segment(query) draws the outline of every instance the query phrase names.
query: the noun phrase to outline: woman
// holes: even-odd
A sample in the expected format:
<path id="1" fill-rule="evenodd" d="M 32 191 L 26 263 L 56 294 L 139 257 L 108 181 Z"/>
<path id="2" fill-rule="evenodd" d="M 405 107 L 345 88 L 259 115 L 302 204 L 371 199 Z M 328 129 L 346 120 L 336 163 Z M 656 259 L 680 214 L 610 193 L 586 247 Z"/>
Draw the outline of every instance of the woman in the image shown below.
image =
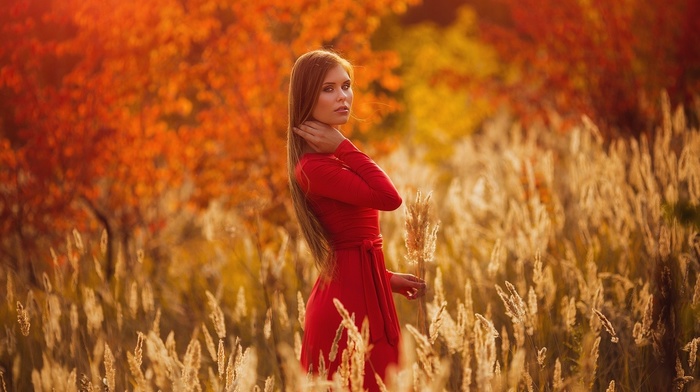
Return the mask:
<path id="1" fill-rule="evenodd" d="M 364 387 L 376 391 L 375 372 L 384 379 L 388 367 L 398 364 L 400 331 L 392 291 L 413 299 L 425 295 L 426 283 L 413 275 L 388 272 L 385 267 L 379 224 L 379 210 L 396 210 L 403 201 L 389 178 L 368 156 L 358 150 L 337 128 L 349 120 L 353 99 L 352 81 L 353 69 L 349 62 L 331 51 L 319 50 L 304 54 L 296 61 L 291 74 L 289 98 L 288 167 L 293 204 L 304 235 L 320 272 L 307 303 L 301 361 L 305 370 L 317 372 L 321 362 L 326 363 L 329 379 L 338 367 L 347 339 L 345 333 L 339 342 L 338 355 L 330 362 L 329 355 L 341 318 L 333 302 L 336 297 L 355 318 L 356 325 L 361 328 L 364 318 L 368 319 L 372 349 L 366 361 Z"/>

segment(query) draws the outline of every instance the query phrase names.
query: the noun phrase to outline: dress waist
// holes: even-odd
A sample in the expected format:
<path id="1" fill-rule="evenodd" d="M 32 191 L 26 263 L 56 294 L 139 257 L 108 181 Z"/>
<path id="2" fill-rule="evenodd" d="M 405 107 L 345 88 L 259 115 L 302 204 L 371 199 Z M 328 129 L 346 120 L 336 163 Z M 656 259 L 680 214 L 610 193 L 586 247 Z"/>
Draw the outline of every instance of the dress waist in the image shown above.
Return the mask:
<path id="1" fill-rule="evenodd" d="M 335 240 L 330 243 L 331 247 L 335 250 L 344 250 L 356 248 L 360 248 L 364 251 L 368 251 L 372 249 L 382 249 L 383 240 L 381 235 L 376 235 L 378 236 L 363 238 L 355 238 Z"/>
<path id="2" fill-rule="evenodd" d="M 365 303 L 370 323 L 371 342 L 375 342 L 385 336 L 390 344 L 396 346 L 399 334 L 395 311 L 390 305 L 391 288 L 386 278 L 386 272 L 383 261 L 382 246 L 382 238 L 380 234 L 374 237 L 359 239 L 355 238 L 346 240 L 332 241 L 331 245 L 335 251 L 358 249 L 360 254 L 360 264 Z"/>

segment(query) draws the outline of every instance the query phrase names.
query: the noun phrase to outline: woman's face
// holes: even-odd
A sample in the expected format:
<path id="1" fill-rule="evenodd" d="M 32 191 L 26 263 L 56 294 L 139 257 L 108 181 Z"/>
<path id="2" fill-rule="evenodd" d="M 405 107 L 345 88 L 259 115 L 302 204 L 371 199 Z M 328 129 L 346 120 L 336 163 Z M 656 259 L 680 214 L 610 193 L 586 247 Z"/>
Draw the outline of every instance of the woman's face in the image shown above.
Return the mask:
<path id="1" fill-rule="evenodd" d="M 324 79 L 318 99 L 312 113 L 313 119 L 330 125 L 335 126 L 347 123 L 349 117 L 353 99 L 353 94 L 350 77 L 346 71 L 340 64 L 328 71 Z"/>

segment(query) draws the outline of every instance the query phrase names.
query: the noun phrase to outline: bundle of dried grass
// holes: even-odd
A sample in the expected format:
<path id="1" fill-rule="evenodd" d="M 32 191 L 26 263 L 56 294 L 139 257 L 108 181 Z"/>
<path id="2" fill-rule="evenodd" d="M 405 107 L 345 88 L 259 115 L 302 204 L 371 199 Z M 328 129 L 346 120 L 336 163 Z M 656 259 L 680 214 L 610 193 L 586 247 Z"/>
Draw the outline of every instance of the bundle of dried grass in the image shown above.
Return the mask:
<path id="1" fill-rule="evenodd" d="M 414 201 L 406 202 L 405 215 L 405 243 L 407 250 L 406 258 L 415 268 L 414 274 L 421 279 L 426 279 L 426 264 L 433 262 L 436 244 L 437 232 L 439 228 L 439 223 L 434 221 L 431 211 L 431 205 L 430 201 L 432 194 L 423 197 L 421 191 L 419 190 Z M 421 297 L 418 312 L 418 319 L 417 324 L 420 330 L 424 335 L 428 335 L 428 328 L 426 314 L 426 304 L 425 297 Z"/>

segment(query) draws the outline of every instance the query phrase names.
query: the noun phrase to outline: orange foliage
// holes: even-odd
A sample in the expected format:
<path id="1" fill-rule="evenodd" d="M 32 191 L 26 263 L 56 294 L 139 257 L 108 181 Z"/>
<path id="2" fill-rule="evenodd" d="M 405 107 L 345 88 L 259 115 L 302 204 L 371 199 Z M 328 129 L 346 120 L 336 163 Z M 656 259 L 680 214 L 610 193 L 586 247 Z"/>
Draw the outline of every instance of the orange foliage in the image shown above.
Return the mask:
<path id="1" fill-rule="evenodd" d="M 648 130 L 653 123 L 657 97 L 663 89 L 668 90 L 675 104 L 681 103 L 691 108 L 692 95 L 700 86 L 700 51 L 700 40 L 696 33 L 700 25 L 697 16 L 700 11 L 699 2 L 691 0 L 650 1 L 630 0 L 623 1 L 591 0 L 500 0 L 498 4 L 504 8 L 509 16 L 497 22 L 495 18 L 482 20 L 483 37 L 495 45 L 504 60 L 515 67 L 518 76 L 501 77 L 496 86 L 502 92 L 502 99 L 512 104 L 524 118 L 545 117 L 555 111 L 577 122 L 581 113 L 587 114 L 609 133 L 637 134 Z"/>
<path id="2" fill-rule="evenodd" d="M 9 0 L 0 4 L 0 132 L 0 233 L 2 250 L 15 258 L 15 268 L 21 263 L 17 245 L 26 250 L 53 233 L 61 236 L 70 228 L 107 230 L 111 238 L 123 241 L 162 229 L 172 215 L 195 212 L 216 199 L 249 215 L 288 222 L 284 205 L 287 192 L 284 145 L 287 119 L 286 94 L 288 73 L 295 58 L 306 50 L 331 46 L 358 64 L 356 85 L 364 103 L 356 108 L 362 121 L 350 125 L 348 132 L 367 131 L 394 102 L 382 92 L 398 88 L 393 73 L 399 62 L 394 52 L 373 50 L 368 39 L 385 13 L 402 12 L 415 0 L 366 0 L 334 3 L 303 0 L 234 1 L 206 0 Z"/>

